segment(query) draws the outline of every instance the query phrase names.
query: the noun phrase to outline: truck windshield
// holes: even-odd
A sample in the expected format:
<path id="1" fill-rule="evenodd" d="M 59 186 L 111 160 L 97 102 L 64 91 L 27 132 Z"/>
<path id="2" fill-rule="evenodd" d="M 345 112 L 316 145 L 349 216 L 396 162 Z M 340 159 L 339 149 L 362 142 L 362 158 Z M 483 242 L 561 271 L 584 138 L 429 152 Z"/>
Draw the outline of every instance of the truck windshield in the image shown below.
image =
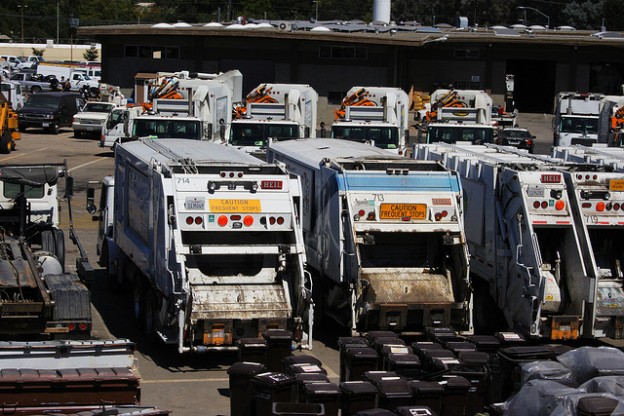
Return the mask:
<path id="1" fill-rule="evenodd" d="M 455 143 L 458 141 L 469 141 L 474 144 L 491 143 L 493 142 L 493 129 L 488 127 L 472 127 L 457 125 L 453 125 L 449 126 L 429 126 L 427 133 L 427 143 L 441 142 L 450 143 Z"/>
<path id="2" fill-rule="evenodd" d="M 598 128 L 598 118 L 590 118 L 568 117 L 562 117 L 560 123 L 560 132 L 567 133 L 593 134 L 597 134 Z"/>
<path id="3" fill-rule="evenodd" d="M 88 102 L 83 109 L 84 112 L 97 112 L 108 113 L 112 110 L 114 106 L 110 104 L 97 102 Z"/>
<path id="4" fill-rule="evenodd" d="M 361 142 L 374 141 L 376 147 L 387 149 L 394 149 L 398 148 L 398 127 L 379 127 L 357 126 L 346 126 L 338 125 L 332 127 L 332 137 L 340 139 Z"/>
<path id="5" fill-rule="evenodd" d="M 55 108 L 59 106 L 60 100 L 60 96 L 55 96 L 43 94 L 32 94 L 28 99 L 25 106 L 38 107 L 51 108 Z"/>
<path id="6" fill-rule="evenodd" d="M 256 124 L 246 123 L 232 123 L 231 132 L 230 144 L 236 146 L 265 146 L 269 137 L 279 140 L 286 140 L 299 138 L 298 127 L 296 124 L 280 124 L 260 123 Z"/>
<path id="7" fill-rule="evenodd" d="M 201 123 L 197 120 L 186 120 L 164 119 L 148 119 L 150 120 L 134 119 L 133 135 L 138 137 L 155 136 L 161 138 L 181 138 L 201 140 Z"/>

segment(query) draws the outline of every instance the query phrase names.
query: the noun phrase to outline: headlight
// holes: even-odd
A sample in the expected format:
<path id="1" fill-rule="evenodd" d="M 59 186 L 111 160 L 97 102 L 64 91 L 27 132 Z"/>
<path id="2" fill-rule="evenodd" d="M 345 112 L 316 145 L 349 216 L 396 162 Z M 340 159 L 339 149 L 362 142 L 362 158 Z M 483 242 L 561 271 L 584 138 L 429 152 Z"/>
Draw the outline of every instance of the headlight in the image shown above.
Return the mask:
<path id="1" fill-rule="evenodd" d="M 45 119 L 54 119 L 54 115 L 52 114 L 46 114 L 45 117 Z"/>

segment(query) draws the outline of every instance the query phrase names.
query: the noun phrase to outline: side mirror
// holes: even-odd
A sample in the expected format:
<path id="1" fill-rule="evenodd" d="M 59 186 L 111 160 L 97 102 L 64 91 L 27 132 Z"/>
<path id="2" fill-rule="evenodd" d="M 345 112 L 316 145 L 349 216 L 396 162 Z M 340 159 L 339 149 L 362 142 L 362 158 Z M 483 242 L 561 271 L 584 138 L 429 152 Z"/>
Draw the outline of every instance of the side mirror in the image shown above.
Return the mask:
<path id="1" fill-rule="evenodd" d="M 93 215 L 97 212 L 97 208 L 95 204 L 95 189 L 91 187 L 90 186 L 87 190 L 86 195 L 87 200 L 86 201 L 86 209 L 89 214 Z"/>

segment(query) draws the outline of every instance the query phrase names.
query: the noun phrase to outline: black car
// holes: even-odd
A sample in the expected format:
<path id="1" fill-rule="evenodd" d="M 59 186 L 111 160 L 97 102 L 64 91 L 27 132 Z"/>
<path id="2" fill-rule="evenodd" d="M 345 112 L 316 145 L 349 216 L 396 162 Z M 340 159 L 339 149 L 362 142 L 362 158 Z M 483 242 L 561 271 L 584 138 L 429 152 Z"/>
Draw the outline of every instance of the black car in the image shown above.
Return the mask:
<path id="1" fill-rule="evenodd" d="M 524 149 L 529 151 L 529 153 L 533 153 L 533 150 L 536 136 L 532 135 L 528 129 L 515 127 L 510 127 L 508 128 L 504 128 L 500 133 L 497 139 L 497 144 L 508 146 L 512 146 L 520 149 Z"/>
<path id="2" fill-rule="evenodd" d="M 57 92 L 32 94 L 23 106 L 18 112 L 18 130 L 24 132 L 26 128 L 31 127 L 41 128 L 56 135 L 61 127 L 71 127 L 73 117 L 84 105 L 84 100 L 79 93 Z"/>

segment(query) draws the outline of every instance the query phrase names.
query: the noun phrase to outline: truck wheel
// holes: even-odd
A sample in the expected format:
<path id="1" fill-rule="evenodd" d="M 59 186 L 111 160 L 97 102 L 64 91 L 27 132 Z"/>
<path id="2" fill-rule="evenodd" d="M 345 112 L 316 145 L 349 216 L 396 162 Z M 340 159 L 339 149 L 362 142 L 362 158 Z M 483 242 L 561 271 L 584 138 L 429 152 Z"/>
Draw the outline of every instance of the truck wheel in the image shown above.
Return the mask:
<path id="1" fill-rule="evenodd" d="M 55 256 L 64 269 L 65 252 L 64 239 L 64 235 L 63 230 L 57 229 L 53 230 L 46 230 L 41 232 L 41 247 L 42 251 L 48 252 Z"/>
<path id="2" fill-rule="evenodd" d="M 31 91 L 32 95 L 33 94 L 41 93 L 42 92 L 42 88 L 38 86 L 32 86 Z"/>
<path id="3" fill-rule="evenodd" d="M 3 154 L 9 154 L 11 151 L 13 146 L 13 142 L 11 137 L 11 133 L 7 130 L 2 131 L 2 136 L 0 140 L 0 153 Z"/>

